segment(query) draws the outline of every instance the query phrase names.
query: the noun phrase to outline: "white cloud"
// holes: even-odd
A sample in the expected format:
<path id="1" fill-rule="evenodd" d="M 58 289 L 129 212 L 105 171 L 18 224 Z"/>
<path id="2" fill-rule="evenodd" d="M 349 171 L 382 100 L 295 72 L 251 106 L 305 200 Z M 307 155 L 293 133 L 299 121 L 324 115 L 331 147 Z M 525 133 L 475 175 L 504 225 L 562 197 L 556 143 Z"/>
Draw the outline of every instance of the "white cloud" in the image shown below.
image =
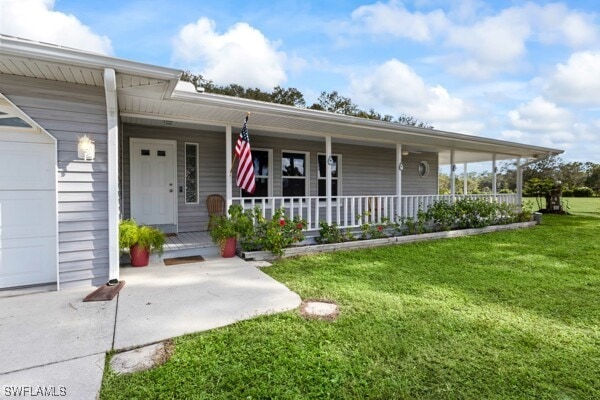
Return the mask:
<path id="1" fill-rule="evenodd" d="M 570 111 L 540 97 L 537 97 L 527 103 L 521 104 L 518 108 L 509 112 L 508 115 L 510 123 L 514 129 L 505 130 L 501 133 L 505 139 L 522 141 L 534 144 L 551 147 L 568 148 L 572 147 L 575 142 L 577 137 L 581 130 L 577 125 L 574 117 Z"/>
<path id="2" fill-rule="evenodd" d="M 203 76 L 219 84 L 237 83 L 243 86 L 256 87 L 263 89 L 270 89 L 286 80 L 286 75 L 284 67 L 286 60 L 286 54 L 277 50 L 277 44 L 270 41 L 258 30 L 245 23 L 237 23 L 226 32 L 220 35 L 216 30 L 214 21 L 201 17 L 196 23 L 192 23 L 183 27 L 174 41 L 174 58 L 186 64 L 185 68 L 200 72 Z"/>
<path id="3" fill-rule="evenodd" d="M 358 7 L 352 14 L 352 19 L 356 26 L 354 32 L 366 33 L 380 37 L 387 36 L 432 44 L 441 44 L 445 49 L 440 56 L 449 71 L 457 75 L 471 78 L 486 79 L 494 75 L 506 72 L 515 73 L 527 66 L 525 57 L 530 44 L 561 45 L 574 49 L 578 49 L 598 43 L 600 34 L 593 15 L 568 8 L 565 4 L 555 3 L 540 5 L 533 3 L 510 7 L 493 13 L 480 2 L 466 0 L 452 5 L 447 13 L 440 8 L 426 13 L 409 11 L 398 1 L 392 0 L 387 3 L 378 2 L 374 4 Z"/>
<path id="4" fill-rule="evenodd" d="M 428 86 L 425 82 L 412 68 L 396 59 L 392 59 L 373 69 L 370 74 L 363 74 L 352 79 L 351 84 L 353 94 L 352 98 L 364 108 L 373 108 L 396 117 L 402 114 L 406 114 L 428 122 L 439 129 L 476 129 L 482 125 L 466 120 L 469 108 L 461 99 L 451 96 L 443 86 Z"/>
<path id="5" fill-rule="evenodd" d="M 600 52 L 591 52 L 587 51 L 572 54 L 567 63 L 558 65 L 545 88 L 547 95 L 556 100 L 577 104 L 600 105 Z"/>
<path id="6" fill-rule="evenodd" d="M 564 4 L 558 3 L 552 3 L 542 7 L 533 4 L 529 4 L 524 7 L 530 17 L 530 21 L 535 30 L 537 37 L 542 43 L 549 44 L 563 44 L 573 48 L 578 48 L 595 43 L 598 41 L 598 29 L 593 20 L 592 16 L 575 10 L 569 10 Z"/>
<path id="7" fill-rule="evenodd" d="M 420 42 L 430 40 L 442 30 L 446 26 L 448 22 L 443 11 L 437 10 L 427 13 L 416 12 L 412 13 L 405 9 L 404 6 L 393 0 L 386 4 L 377 2 L 376 4 L 361 6 L 352 12 L 352 19 L 356 22 L 362 23 L 369 33 L 376 34 L 390 34 L 396 37 L 407 38 Z"/>
<path id="8" fill-rule="evenodd" d="M 530 28 L 526 16 L 516 9 L 507 9 L 495 16 L 489 17 L 471 26 L 455 26 L 450 29 L 445 44 L 450 47 L 462 49 L 468 57 L 465 61 L 464 54 L 459 56 L 460 60 L 455 60 L 451 71 L 460 75 L 472 77 L 485 78 L 498 72 L 514 69 L 514 62 L 526 53 L 525 39 L 530 35 Z"/>
<path id="9" fill-rule="evenodd" d="M 89 27 L 84 25 L 75 16 L 53 10 L 55 1 L 51 0 L 0 0 L 0 27 L 1 33 L 33 40 L 46 42 L 93 52 L 111 55 L 113 52 L 111 42 L 108 37 L 95 34 Z"/>

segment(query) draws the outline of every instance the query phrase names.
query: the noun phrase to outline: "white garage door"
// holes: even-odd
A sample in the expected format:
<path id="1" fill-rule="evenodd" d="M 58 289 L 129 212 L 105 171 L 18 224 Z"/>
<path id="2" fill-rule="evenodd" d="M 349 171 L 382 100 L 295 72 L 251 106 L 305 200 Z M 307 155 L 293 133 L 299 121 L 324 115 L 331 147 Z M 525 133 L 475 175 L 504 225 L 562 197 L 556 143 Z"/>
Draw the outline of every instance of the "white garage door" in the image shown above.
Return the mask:
<path id="1" fill-rule="evenodd" d="M 56 206 L 55 183 L 55 146 L 44 133 L 20 132 L 16 129 L 0 126 L 0 288 L 5 288 L 56 282 L 57 269 L 56 250 Z"/>

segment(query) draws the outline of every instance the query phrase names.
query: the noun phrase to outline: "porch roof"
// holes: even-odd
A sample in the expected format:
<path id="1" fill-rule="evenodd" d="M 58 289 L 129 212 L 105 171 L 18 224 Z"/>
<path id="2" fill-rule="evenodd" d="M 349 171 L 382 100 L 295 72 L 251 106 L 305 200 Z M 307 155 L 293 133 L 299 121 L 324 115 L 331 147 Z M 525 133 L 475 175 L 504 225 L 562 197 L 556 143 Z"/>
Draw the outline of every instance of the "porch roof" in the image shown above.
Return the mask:
<path id="1" fill-rule="evenodd" d="M 322 140 L 326 136 L 331 136 L 334 142 L 368 143 L 375 146 L 392 147 L 399 143 L 403 145 L 403 150 L 416 153 L 431 151 L 440 153 L 440 164 L 450 164 L 450 150 L 455 150 L 455 163 L 490 161 L 494 153 L 497 160 L 518 158 L 541 158 L 551 154 L 561 154 L 562 150 L 438 130 L 411 127 L 383 121 L 371 120 L 326 112 L 213 94 L 196 92 L 191 84 L 178 81 L 182 71 L 125 60 L 44 43 L 0 35 L 0 73 L 90 85 L 104 86 L 103 70 L 110 67 L 116 71 L 119 109 L 123 121 L 148 125 L 177 126 L 224 131 L 226 126 L 240 127 L 246 113 L 251 112 L 251 134 L 277 136 L 300 135 L 303 139 Z"/>

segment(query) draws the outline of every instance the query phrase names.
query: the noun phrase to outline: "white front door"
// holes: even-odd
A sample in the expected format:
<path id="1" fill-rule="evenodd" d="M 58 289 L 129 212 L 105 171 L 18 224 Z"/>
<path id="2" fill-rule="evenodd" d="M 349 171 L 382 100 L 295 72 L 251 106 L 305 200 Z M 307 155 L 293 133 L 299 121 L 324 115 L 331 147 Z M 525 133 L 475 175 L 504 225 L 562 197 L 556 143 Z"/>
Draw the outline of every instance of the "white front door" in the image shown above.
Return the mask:
<path id="1" fill-rule="evenodd" d="M 55 145 L 44 133 L 11 132 L 9 127 L 1 127 L 0 132 L 0 288 L 13 287 L 57 282 L 56 199 L 55 183 L 56 179 L 55 154 Z"/>
<path id="2" fill-rule="evenodd" d="M 176 225 L 177 190 L 176 173 L 176 152 L 177 146 L 176 141 L 134 138 L 130 138 L 130 171 L 131 217 L 139 223 L 149 225 Z"/>

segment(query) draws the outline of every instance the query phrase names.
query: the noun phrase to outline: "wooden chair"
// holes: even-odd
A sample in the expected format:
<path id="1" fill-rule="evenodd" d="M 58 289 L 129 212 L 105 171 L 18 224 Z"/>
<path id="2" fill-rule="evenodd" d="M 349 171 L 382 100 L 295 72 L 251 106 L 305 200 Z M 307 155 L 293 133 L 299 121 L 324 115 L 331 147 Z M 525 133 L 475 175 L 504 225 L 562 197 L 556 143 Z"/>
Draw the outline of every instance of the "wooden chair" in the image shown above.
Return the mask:
<path id="1" fill-rule="evenodd" d="M 211 225 L 211 217 L 214 216 L 225 215 L 225 199 L 220 195 L 216 194 L 212 194 L 207 196 L 206 203 L 209 219 L 208 230 L 211 230 L 212 226 Z"/>

